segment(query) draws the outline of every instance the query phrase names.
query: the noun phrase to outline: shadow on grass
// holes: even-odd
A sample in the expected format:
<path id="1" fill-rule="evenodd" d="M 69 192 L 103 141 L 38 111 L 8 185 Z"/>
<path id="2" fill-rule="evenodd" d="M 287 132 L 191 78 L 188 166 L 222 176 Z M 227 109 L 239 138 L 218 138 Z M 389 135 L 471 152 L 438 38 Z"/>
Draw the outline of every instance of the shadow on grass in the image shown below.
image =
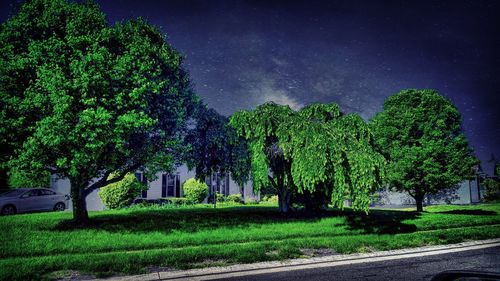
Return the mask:
<path id="1" fill-rule="evenodd" d="M 184 232 L 192 232 L 223 227 L 245 228 L 257 224 L 266 224 L 297 221 L 316 221 L 319 217 L 303 214 L 297 214 L 283 215 L 278 212 L 277 208 L 273 207 L 232 207 L 218 209 L 204 208 L 182 209 L 147 210 L 134 210 L 118 214 L 100 214 L 91 218 L 90 222 L 85 225 L 75 225 L 71 220 L 63 221 L 56 226 L 54 230 L 68 231 L 78 229 L 97 229 L 106 231 L 117 232 L 127 231 L 132 232 L 146 232 L 157 231 L 167 233 L 178 230 Z"/>
<path id="2" fill-rule="evenodd" d="M 402 223 L 404 220 L 417 218 L 420 214 L 413 212 L 386 210 L 371 210 L 368 215 L 363 213 L 350 210 L 328 210 L 317 213 L 310 213 L 299 211 L 286 215 L 280 214 L 276 207 L 235 207 L 220 209 L 187 209 L 147 210 L 135 210 L 119 214 L 105 214 L 92 217 L 90 223 L 86 225 L 75 225 L 70 221 L 62 221 L 52 230 L 63 231 L 70 231 L 80 229 L 93 229 L 114 232 L 158 232 L 169 233 L 173 231 L 192 232 L 203 230 L 216 229 L 221 227 L 245 228 L 257 224 L 269 224 L 293 222 L 315 222 L 323 218 L 336 217 L 345 217 L 345 223 L 337 224 L 332 227 L 347 226 L 349 230 L 360 230 L 364 233 L 391 234 L 413 232 L 417 230 L 415 225 Z"/>
<path id="3" fill-rule="evenodd" d="M 433 213 L 446 214 L 451 214 L 470 215 L 474 215 L 489 216 L 493 216 L 497 215 L 497 212 L 493 211 L 477 209 L 463 209 L 461 210 L 453 210 L 447 211 L 435 212 Z"/>
<path id="4" fill-rule="evenodd" d="M 362 230 L 366 233 L 373 234 L 387 234 L 408 233 L 417 231 L 416 225 L 404 223 L 403 220 L 409 220 L 418 218 L 420 214 L 416 212 L 412 212 L 388 210 L 373 210 L 368 214 L 360 213 L 348 215 L 347 218 L 347 223 L 350 230 Z"/>

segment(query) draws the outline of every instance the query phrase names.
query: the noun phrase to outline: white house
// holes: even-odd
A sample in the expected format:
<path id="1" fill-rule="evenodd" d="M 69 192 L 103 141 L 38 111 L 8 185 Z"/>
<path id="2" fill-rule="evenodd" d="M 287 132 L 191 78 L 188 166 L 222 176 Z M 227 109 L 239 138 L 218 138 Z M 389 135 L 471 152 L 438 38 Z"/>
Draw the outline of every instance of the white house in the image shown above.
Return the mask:
<path id="1" fill-rule="evenodd" d="M 172 197 L 183 197 L 182 185 L 187 179 L 195 177 L 195 172 L 188 170 L 187 166 L 183 165 L 176 169 L 175 173 L 165 173 L 161 172 L 156 175 L 158 179 L 148 182 L 141 173 L 136 173 L 136 177 L 147 184 L 148 188 L 137 198 L 150 199 L 156 199 Z M 226 196 L 232 194 L 241 194 L 245 201 L 250 199 L 255 200 L 259 200 L 259 194 L 254 193 L 251 181 L 247 182 L 242 187 L 238 184 L 228 175 L 213 174 L 211 177 L 207 178 L 206 182 L 209 187 L 209 192 L 215 191 Z M 105 208 L 98 194 L 99 190 L 97 189 L 87 196 L 87 208 L 89 211 L 96 210 L 104 210 Z M 65 194 L 70 194 L 70 183 L 68 179 L 60 179 L 54 176 L 51 181 L 51 188 L 58 192 Z M 67 209 L 72 209 L 72 203 Z"/>
<path id="2" fill-rule="evenodd" d="M 195 177 L 195 172 L 188 170 L 187 166 L 182 165 L 173 173 L 158 173 L 156 180 L 149 182 L 145 182 L 149 189 L 145 191 L 137 198 L 150 199 L 156 199 L 172 197 L 183 197 L 182 185 L 187 179 Z M 466 204 L 479 203 L 484 196 L 484 188 L 479 183 L 478 179 L 473 180 L 467 180 L 450 189 L 446 190 L 439 194 L 426 196 L 424 204 L 428 205 L 441 204 Z M 230 175 L 222 175 L 214 174 L 205 180 L 209 188 L 209 192 L 217 192 L 224 195 L 235 194 L 241 194 L 244 200 L 260 200 L 260 195 L 254 193 L 251 181 L 247 182 L 242 186 L 233 181 Z M 373 202 L 371 206 L 408 206 L 415 205 L 415 200 L 406 193 L 389 191 L 385 189 L 378 192 L 378 199 Z M 98 189 L 87 196 L 87 210 L 104 210 L 105 208 L 98 194 Z M 66 179 L 60 179 L 53 177 L 51 181 L 51 188 L 58 192 L 65 194 L 70 194 L 70 182 Z M 140 173 L 136 173 L 136 177 L 141 181 L 147 180 Z M 71 202 L 67 209 L 72 209 Z"/>

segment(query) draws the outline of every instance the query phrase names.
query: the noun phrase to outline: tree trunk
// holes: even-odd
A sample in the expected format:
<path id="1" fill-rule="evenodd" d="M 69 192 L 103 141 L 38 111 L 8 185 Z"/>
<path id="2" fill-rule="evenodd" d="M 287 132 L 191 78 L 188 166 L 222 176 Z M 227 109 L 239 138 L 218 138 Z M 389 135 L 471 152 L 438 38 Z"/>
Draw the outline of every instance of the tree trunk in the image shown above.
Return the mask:
<path id="1" fill-rule="evenodd" d="M 417 211 L 418 212 L 423 212 L 423 203 L 425 195 L 418 191 L 417 191 L 415 196 L 414 198 L 416 203 Z"/>
<path id="2" fill-rule="evenodd" d="M 290 201 L 291 195 L 289 191 L 284 187 L 281 187 L 279 191 L 278 191 L 279 211 L 281 213 L 288 213 L 290 210 Z"/>
<path id="3" fill-rule="evenodd" d="M 423 212 L 423 198 L 422 198 L 417 199 L 416 197 L 415 201 L 416 201 L 417 212 Z"/>
<path id="4" fill-rule="evenodd" d="M 89 219 L 88 214 L 86 203 L 86 195 L 84 192 L 84 185 L 79 181 L 75 180 L 71 180 L 71 194 L 73 206 L 73 221 L 79 224 L 83 224 L 88 223 Z"/>

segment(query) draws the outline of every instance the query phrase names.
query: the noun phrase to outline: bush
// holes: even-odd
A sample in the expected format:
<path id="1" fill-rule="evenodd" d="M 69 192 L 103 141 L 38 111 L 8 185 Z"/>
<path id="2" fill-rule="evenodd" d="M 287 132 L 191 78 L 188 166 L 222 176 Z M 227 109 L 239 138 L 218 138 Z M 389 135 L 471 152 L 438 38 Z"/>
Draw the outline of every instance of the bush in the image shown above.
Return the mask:
<path id="1" fill-rule="evenodd" d="M 106 186 L 101 188 L 98 193 L 99 196 L 104 205 L 109 209 L 113 209 L 122 208 L 128 206 L 140 193 L 145 186 L 139 182 L 133 173 L 129 173 L 120 181 Z"/>
<path id="2" fill-rule="evenodd" d="M 276 195 L 267 195 L 263 197 L 263 201 L 265 202 L 274 203 L 278 203 L 278 196 Z"/>
<path id="3" fill-rule="evenodd" d="M 226 197 L 226 202 L 236 203 L 240 204 L 244 203 L 244 201 L 241 195 L 242 194 L 231 194 Z"/>
<path id="4" fill-rule="evenodd" d="M 186 200 L 191 204 L 202 203 L 205 198 L 207 197 L 208 193 L 208 187 L 206 183 L 202 182 L 199 181 L 193 178 L 189 178 L 183 185 L 183 189 Z"/>
<path id="5" fill-rule="evenodd" d="M 259 203 L 256 199 L 250 198 L 246 200 L 245 203 L 246 204 L 251 204 L 249 205 L 255 204 L 259 204 Z"/>
<path id="6" fill-rule="evenodd" d="M 223 195 L 225 194 L 221 194 L 217 192 L 216 195 L 216 199 L 218 203 L 221 203 L 226 201 L 226 197 Z"/>
<path id="7" fill-rule="evenodd" d="M 167 204 L 175 205 L 178 206 L 182 206 L 190 204 L 190 202 L 188 202 L 187 198 L 183 197 L 177 197 L 179 198 L 173 197 L 171 198 L 165 198 L 166 205 Z"/>

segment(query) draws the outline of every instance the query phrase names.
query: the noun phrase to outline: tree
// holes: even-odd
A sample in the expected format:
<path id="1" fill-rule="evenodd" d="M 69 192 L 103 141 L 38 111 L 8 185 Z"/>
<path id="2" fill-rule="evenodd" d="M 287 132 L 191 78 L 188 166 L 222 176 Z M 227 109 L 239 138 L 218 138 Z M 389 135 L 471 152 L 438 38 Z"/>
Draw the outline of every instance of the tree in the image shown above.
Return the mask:
<path id="1" fill-rule="evenodd" d="M 343 115 L 336 104 L 313 104 L 298 111 L 293 111 L 287 106 L 283 106 L 272 103 L 267 103 L 258 107 L 253 111 L 241 111 L 234 114 L 231 118 L 230 124 L 236 128 L 238 134 L 245 137 L 248 141 L 252 155 L 251 169 L 254 186 L 258 189 L 270 184 L 277 190 L 280 212 L 288 212 L 293 193 L 305 194 L 310 197 L 322 198 L 321 193 L 337 207 L 342 208 L 345 200 L 350 198 L 353 202 L 353 208 L 367 211 L 370 200 L 369 196 L 381 182 L 380 180 L 383 175 L 384 157 L 373 150 L 373 138 L 365 122 L 357 114 Z M 321 204 L 325 202 L 313 200 L 309 206 L 313 208 L 315 203 Z"/>
<path id="2" fill-rule="evenodd" d="M 491 178 L 486 178 L 484 181 L 484 186 L 486 190 L 485 194 L 484 195 L 484 200 L 487 202 L 492 202 L 499 201 L 500 199 L 500 179 L 497 177 L 489 177 Z"/>
<path id="3" fill-rule="evenodd" d="M 474 156 L 461 129 L 461 115 L 451 101 L 443 97 L 433 90 L 422 90 L 408 89 L 390 97 L 385 101 L 383 111 L 377 114 L 371 121 L 371 128 L 375 135 L 378 148 L 388 159 L 387 176 L 387 181 L 390 187 L 400 191 L 408 192 L 416 201 L 417 211 L 423 211 L 423 199 L 426 194 L 433 194 L 457 184 L 464 179 L 473 175 L 473 166 L 479 162 Z"/>
<path id="4" fill-rule="evenodd" d="M 200 104 L 196 110 L 193 119 L 193 125 L 187 135 L 186 140 L 190 147 L 185 159 L 189 169 L 195 169 L 197 178 L 203 180 L 215 173 L 224 174 L 228 172 L 231 173 L 233 179 L 241 185 L 248 181 L 248 171 L 250 168 L 250 157 L 245 138 L 237 136 L 233 128 L 228 126 L 228 118 L 219 114 L 213 109 L 209 109 L 206 105 Z"/>
<path id="5" fill-rule="evenodd" d="M 0 60 L 1 144 L 8 146 L 2 156 L 3 163 L 8 166 L 10 174 L 19 174 L 33 181 L 45 179 L 50 173 L 70 179 L 74 220 L 84 224 L 88 219 L 85 199 L 93 190 L 121 180 L 128 173 L 142 168 L 150 178 L 157 170 L 169 170 L 178 158 L 181 135 L 185 128 L 185 120 L 190 114 L 193 105 L 197 100 L 191 89 L 186 72 L 181 67 L 182 58 L 167 42 L 159 30 L 141 19 L 132 20 L 110 26 L 96 4 L 89 2 L 81 4 L 74 2 L 68 3 L 64 0 L 34 0 L 23 3 L 17 14 L 1 25 L 0 34 Z M 115 177 L 109 179 L 110 173 L 116 173 Z"/>

